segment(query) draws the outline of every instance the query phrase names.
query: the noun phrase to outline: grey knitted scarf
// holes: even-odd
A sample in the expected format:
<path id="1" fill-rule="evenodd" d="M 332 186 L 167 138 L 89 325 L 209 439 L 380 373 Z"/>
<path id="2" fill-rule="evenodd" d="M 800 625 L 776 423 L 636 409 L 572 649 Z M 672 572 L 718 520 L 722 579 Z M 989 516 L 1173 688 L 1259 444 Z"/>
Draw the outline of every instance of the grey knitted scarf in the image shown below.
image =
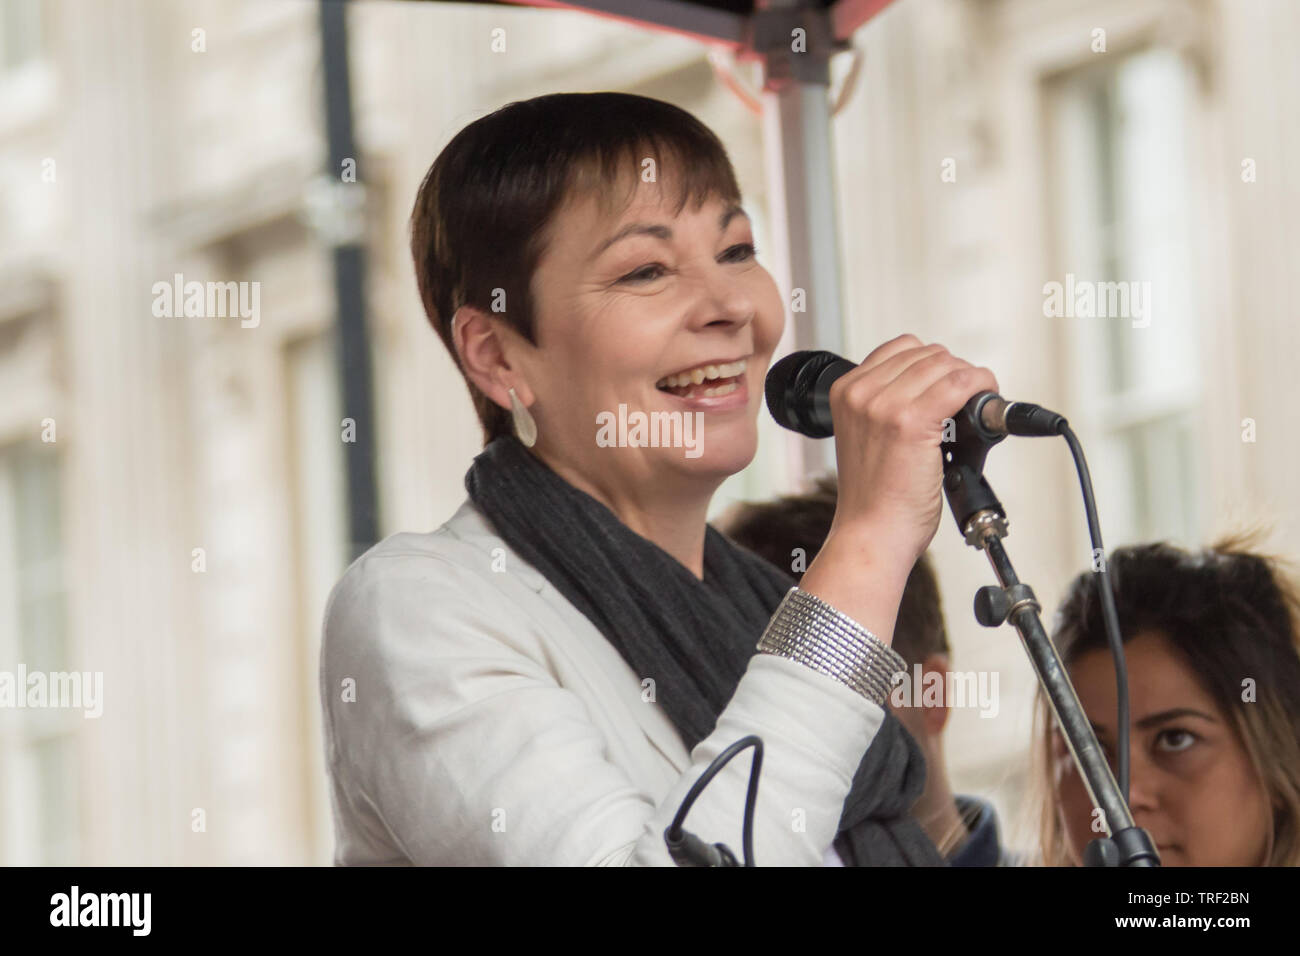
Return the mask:
<path id="1" fill-rule="evenodd" d="M 796 581 L 707 525 L 702 580 L 664 550 L 624 525 L 607 507 L 561 478 L 512 436 L 495 438 L 475 459 L 464 480 L 470 498 L 502 538 L 594 624 L 638 674 L 656 676 L 656 698 L 690 750 L 713 731 L 717 718 L 732 696 L 777 605 Z M 845 803 L 835 847 L 848 866 L 946 865 L 941 855 L 909 812 L 924 788 L 925 766 L 919 746 L 890 713 L 863 757 Z"/>

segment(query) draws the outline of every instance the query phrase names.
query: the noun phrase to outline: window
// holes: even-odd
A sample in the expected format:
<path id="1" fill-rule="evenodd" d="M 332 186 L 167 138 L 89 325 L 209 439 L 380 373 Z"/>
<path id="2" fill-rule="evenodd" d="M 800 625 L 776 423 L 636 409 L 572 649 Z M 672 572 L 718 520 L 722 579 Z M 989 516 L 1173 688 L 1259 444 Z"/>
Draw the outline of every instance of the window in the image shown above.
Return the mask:
<path id="1" fill-rule="evenodd" d="M 1064 323 L 1065 368 L 1071 383 L 1070 416 L 1090 456 L 1105 533 L 1110 544 L 1160 538 L 1192 543 L 1198 537 L 1199 468 L 1193 434 L 1199 402 L 1199 320 L 1187 238 L 1193 230 L 1185 159 L 1192 85 L 1183 61 L 1173 52 L 1156 49 L 1066 76 L 1049 90 L 1050 180 L 1057 273 L 1048 278 L 1061 287 L 1055 321 Z M 1045 310 L 1052 307 L 1045 288 Z"/>
<path id="2" fill-rule="evenodd" d="M 0 5 L 0 71 L 13 70 L 40 56 L 42 48 L 42 25 L 41 0 L 5 0 Z"/>
<path id="3" fill-rule="evenodd" d="M 69 646 L 58 458 L 48 447 L 35 442 L 0 450 L 0 670 L 18 677 L 21 672 L 50 674 L 78 670 Z M 7 865 L 75 865 L 79 849 L 78 785 L 76 751 L 77 735 L 86 718 L 82 709 L 49 707 L 0 709 L 0 838 L 0 859 Z M 15 693 L 24 694 L 26 687 L 18 686 Z"/>

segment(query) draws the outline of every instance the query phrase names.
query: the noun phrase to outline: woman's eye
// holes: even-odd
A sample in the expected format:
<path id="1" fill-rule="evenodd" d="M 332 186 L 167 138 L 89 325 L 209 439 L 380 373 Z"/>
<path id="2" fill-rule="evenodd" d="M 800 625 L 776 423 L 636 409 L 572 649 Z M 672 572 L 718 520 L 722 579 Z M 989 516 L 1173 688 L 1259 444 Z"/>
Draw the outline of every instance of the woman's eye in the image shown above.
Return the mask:
<path id="1" fill-rule="evenodd" d="M 667 270 L 660 263 L 652 263 L 622 277 L 618 282 L 631 282 L 635 283 L 651 281 L 661 277 Z M 732 247 L 723 254 L 723 261 L 738 262 L 746 261 L 755 257 L 757 252 L 756 247 L 751 243 L 742 243 Z"/>
<path id="2" fill-rule="evenodd" d="M 730 261 L 744 261 L 753 258 L 756 254 L 757 250 L 752 243 L 742 243 L 730 248 L 723 256 Z"/>
<path id="3" fill-rule="evenodd" d="M 1176 753 L 1184 751 L 1194 744 L 1199 738 L 1192 732 L 1177 728 L 1171 728 L 1161 732 L 1157 738 L 1157 744 L 1163 751 Z"/>
<path id="4" fill-rule="evenodd" d="M 649 281 L 659 277 L 655 272 L 664 272 L 663 266 L 657 263 L 643 267 L 619 279 L 620 282 L 640 282 Z"/>

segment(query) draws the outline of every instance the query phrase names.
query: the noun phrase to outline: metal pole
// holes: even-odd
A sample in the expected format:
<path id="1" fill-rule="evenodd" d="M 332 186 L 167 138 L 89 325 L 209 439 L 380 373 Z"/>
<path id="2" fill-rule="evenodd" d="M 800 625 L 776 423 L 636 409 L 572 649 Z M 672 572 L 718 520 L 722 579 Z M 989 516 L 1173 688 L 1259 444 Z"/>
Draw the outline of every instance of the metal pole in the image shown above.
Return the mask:
<path id="1" fill-rule="evenodd" d="M 336 337 L 342 416 L 353 421 L 352 441 L 344 442 L 350 552 L 349 561 L 378 540 L 377 485 L 375 475 L 375 439 L 369 343 L 366 328 L 364 285 L 365 269 L 361 183 L 342 179 L 345 161 L 356 163 L 347 44 L 346 3 L 341 0 L 321 0 L 319 11 L 329 162 L 325 178 L 326 224 L 319 227 L 332 248 L 336 303 Z"/>
<path id="2" fill-rule="evenodd" d="M 788 294 L 796 349 L 823 349 L 839 353 L 843 350 L 841 274 L 832 159 L 829 88 L 831 56 L 848 45 L 833 38 L 828 13 L 814 5 L 805 6 L 798 0 L 761 0 L 753 18 L 752 48 L 763 62 L 764 145 L 773 222 L 774 261 L 779 273 L 778 282 Z M 802 477 L 834 468 L 833 444 L 798 440 Z"/>

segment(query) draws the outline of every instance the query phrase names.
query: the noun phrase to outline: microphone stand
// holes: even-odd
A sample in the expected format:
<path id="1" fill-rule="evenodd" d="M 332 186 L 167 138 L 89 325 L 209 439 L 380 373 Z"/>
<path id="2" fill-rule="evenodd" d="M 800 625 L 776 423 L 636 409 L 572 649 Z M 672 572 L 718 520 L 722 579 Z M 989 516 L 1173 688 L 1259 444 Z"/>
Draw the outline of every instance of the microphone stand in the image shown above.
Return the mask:
<path id="1" fill-rule="evenodd" d="M 996 627 L 1009 620 L 1016 628 L 1094 805 L 1103 811 L 1103 820 L 1111 835 L 1097 837 L 1088 844 L 1083 857 L 1086 866 L 1158 866 L 1161 862 L 1148 833 L 1136 826 L 1063 665 L 1042 624 L 1039 605 L 1031 588 L 1020 581 L 1001 542 L 1008 532 L 1007 516 L 982 471 L 989 448 L 1006 437 L 982 426 L 974 398 L 957 418 L 955 441 L 947 443 L 943 453 L 944 491 L 953 515 L 968 545 L 985 552 L 1000 585 L 980 587 L 975 599 L 975 615 L 981 626 Z"/>

